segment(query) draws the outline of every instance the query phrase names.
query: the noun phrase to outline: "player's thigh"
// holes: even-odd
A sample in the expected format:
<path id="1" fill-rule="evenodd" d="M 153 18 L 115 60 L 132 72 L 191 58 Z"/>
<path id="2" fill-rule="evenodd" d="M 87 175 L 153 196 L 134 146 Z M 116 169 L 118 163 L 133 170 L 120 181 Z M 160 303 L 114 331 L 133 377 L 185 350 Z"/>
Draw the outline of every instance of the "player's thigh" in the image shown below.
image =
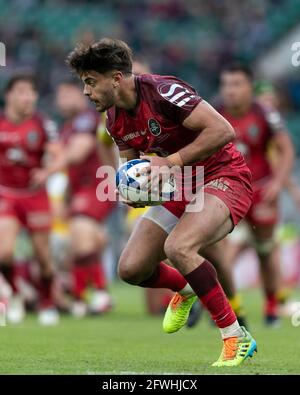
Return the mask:
<path id="1" fill-rule="evenodd" d="M 185 212 L 180 219 L 178 223 L 168 237 L 165 244 L 165 251 L 167 255 L 174 264 L 179 262 L 178 260 L 183 262 L 194 254 L 203 251 L 209 246 L 214 244 L 225 237 L 233 229 L 233 223 L 229 209 L 225 203 L 219 198 L 211 194 L 205 193 L 203 209 L 198 212 Z M 184 272 L 186 268 L 182 267 L 180 270 Z M 195 265 L 200 264 L 195 261 Z M 188 270 L 194 269 L 190 267 Z"/>
<path id="2" fill-rule="evenodd" d="M 104 229 L 101 230 L 96 220 L 87 216 L 81 215 L 79 216 L 73 216 L 70 220 L 70 231 L 71 245 L 72 253 L 77 255 L 81 255 L 88 254 L 95 251 L 99 249 L 100 242 L 106 242 L 106 235 L 104 235 Z"/>
<path id="3" fill-rule="evenodd" d="M 161 226 L 151 220 L 152 219 L 141 217 L 143 218 L 138 219 L 136 223 L 129 239 L 121 255 L 119 263 L 119 274 L 123 279 L 133 277 L 138 274 L 145 275 L 151 275 L 151 274 L 158 263 L 166 258 L 164 251 L 164 244 L 168 234 Z"/>
<path id="4" fill-rule="evenodd" d="M 20 226 L 19 221 L 15 218 L 11 216 L 0 216 L 0 262 L 3 261 L 10 260 L 13 256 L 14 249 L 16 241 Z"/>

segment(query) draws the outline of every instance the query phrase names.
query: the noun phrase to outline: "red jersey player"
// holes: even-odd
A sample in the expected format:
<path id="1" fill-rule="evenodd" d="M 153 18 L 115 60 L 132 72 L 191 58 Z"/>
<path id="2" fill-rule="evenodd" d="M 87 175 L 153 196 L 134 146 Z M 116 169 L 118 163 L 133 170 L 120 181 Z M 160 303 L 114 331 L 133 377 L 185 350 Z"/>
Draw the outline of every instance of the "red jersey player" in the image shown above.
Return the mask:
<path id="1" fill-rule="evenodd" d="M 51 292 L 53 273 L 53 267 L 50 257 L 48 237 L 51 223 L 51 214 L 47 194 L 43 184 L 45 180 L 42 176 L 43 160 L 52 141 L 56 136 L 54 124 L 40 116 L 35 109 L 38 96 L 33 79 L 28 76 L 13 76 L 8 83 L 5 92 L 5 105 L 4 110 L 0 117 L 0 249 L 0 268 L 3 274 L 10 284 L 15 295 L 17 295 L 17 288 L 13 256 L 16 237 L 22 225 L 30 232 L 36 259 L 40 265 L 41 279 L 39 287 L 40 291 L 40 309 L 39 319 L 42 324 L 56 324 L 59 316 L 53 306 Z M 8 318 L 15 322 L 21 321 L 23 313 L 20 300 L 15 296 L 8 307 Z"/>
<path id="2" fill-rule="evenodd" d="M 214 366 L 237 366 L 256 351 L 256 342 L 246 330 L 240 326 L 219 282 L 214 268 L 210 262 L 204 258 L 218 249 L 218 241 L 224 238 L 247 212 L 252 200 L 250 173 L 241 155 L 230 142 L 234 137 L 234 131 L 230 124 L 206 102 L 200 98 L 192 87 L 178 78 L 147 74 L 139 76 L 132 75 L 132 53 L 127 44 L 119 40 L 104 39 L 90 46 L 78 47 L 68 56 L 68 63 L 78 74 L 84 83 L 84 94 L 94 102 L 99 112 L 108 111 L 108 129 L 118 146 L 121 158 L 128 159 L 138 158 L 140 154 L 155 153 L 161 156 L 146 156 L 150 163 L 148 171 L 153 176 L 158 175 L 160 167 L 168 167 L 202 164 L 205 168 L 204 202 L 202 211 L 189 212 L 186 200 L 168 202 L 161 206 L 151 207 L 134 229 L 119 261 L 119 275 L 126 282 L 144 287 L 168 288 L 176 292 L 166 312 L 163 324 L 164 331 L 168 333 L 176 332 L 185 324 L 191 307 L 198 297 L 207 308 L 220 331 L 224 341 L 222 354 Z M 168 257 L 176 269 L 161 262 Z"/>
<path id="3" fill-rule="evenodd" d="M 221 77 L 221 93 L 224 105 L 220 108 L 220 113 L 232 124 L 236 132 L 236 143 L 238 148 L 243 154 L 252 173 L 254 192 L 253 204 L 245 219 L 251 225 L 251 229 L 254 239 L 254 243 L 260 262 L 261 272 L 266 299 L 265 314 L 266 324 L 273 324 L 277 322 L 277 302 L 276 295 L 280 286 L 280 277 L 278 257 L 274 235 L 274 231 L 279 219 L 278 204 L 278 197 L 286 181 L 289 177 L 293 162 L 293 147 L 281 117 L 277 110 L 272 106 L 262 105 L 254 101 L 252 89 L 252 75 L 249 69 L 239 64 L 232 64 L 223 70 Z M 267 150 L 271 143 L 278 152 L 277 160 L 280 165 L 274 174 L 271 169 L 270 163 L 268 159 Z"/>
<path id="4" fill-rule="evenodd" d="M 99 114 L 89 107 L 86 99 L 82 94 L 77 82 L 69 81 L 59 85 L 57 89 L 56 100 L 58 108 L 65 121 L 60 132 L 60 139 L 64 147 L 54 163 L 47 170 L 52 173 L 58 170 L 67 169 L 69 179 L 70 225 L 72 270 L 74 283 L 74 296 L 78 302 L 74 306 L 74 313 L 80 310 L 84 311 L 87 306 L 90 313 L 101 313 L 111 308 L 111 300 L 106 290 L 106 281 L 104 271 L 100 259 L 100 255 L 107 244 L 108 239 L 105 229 L 102 224 L 114 206 L 113 201 L 98 202 L 96 192 L 99 181 L 96 177 L 97 169 L 103 162 L 99 156 L 99 152 L 96 133 L 100 120 Z M 87 291 L 89 286 L 93 287 L 93 291 L 90 295 Z"/>

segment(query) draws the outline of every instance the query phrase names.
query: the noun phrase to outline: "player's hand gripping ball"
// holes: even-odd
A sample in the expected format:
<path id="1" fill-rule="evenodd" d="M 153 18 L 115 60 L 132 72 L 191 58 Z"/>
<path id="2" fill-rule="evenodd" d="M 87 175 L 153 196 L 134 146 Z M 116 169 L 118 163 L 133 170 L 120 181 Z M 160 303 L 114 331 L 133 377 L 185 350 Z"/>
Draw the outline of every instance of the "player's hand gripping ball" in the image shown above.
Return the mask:
<path id="1" fill-rule="evenodd" d="M 172 175 L 166 180 L 163 179 L 156 191 L 149 190 L 148 181 L 148 174 L 142 174 L 144 169 L 149 167 L 149 161 L 144 159 L 135 159 L 127 162 L 120 166 L 116 175 L 116 185 L 121 196 L 124 200 L 147 206 L 159 205 L 166 201 L 173 200 L 176 189 L 176 184 L 173 176 Z"/>

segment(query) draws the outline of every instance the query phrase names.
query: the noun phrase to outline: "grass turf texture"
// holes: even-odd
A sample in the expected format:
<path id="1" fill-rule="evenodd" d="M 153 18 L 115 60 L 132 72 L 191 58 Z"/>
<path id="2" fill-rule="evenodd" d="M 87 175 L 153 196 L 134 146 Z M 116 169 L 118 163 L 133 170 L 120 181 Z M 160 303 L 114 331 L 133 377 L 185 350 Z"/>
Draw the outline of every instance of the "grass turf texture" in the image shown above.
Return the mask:
<path id="1" fill-rule="evenodd" d="M 210 366 L 218 357 L 221 350 L 220 336 L 217 329 L 213 328 L 205 316 L 196 328 L 192 329 L 183 328 L 180 332 L 171 335 L 163 333 L 161 328 L 162 318 L 155 318 L 147 316 L 144 311 L 143 294 L 141 289 L 124 284 L 117 283 L 112 288 L 116 305 L 114 312 L 102 317 L 91 317 L 80 319 L 64 316 L 59 326 L 47 328 L 38 326 L 36 316 L 28 316 L 22 325 L 0 327 L 1 349 L 0 374 L 54 374 L 157 373 L 228 374 L 300 374 L 299 358 L 300 348 L 300 327 L 293 327 L 289 319 L 284 320 L 280 329 L 268 329 L 264 327 L 261 317 L 261 297 L 259 291 L 249 291 L 244 294 L 245 303 L 252 332 L 258 342 L 258 354 L 252 359 L 248 359 L 242 366 L 235 368 L 214 368 Z"/>

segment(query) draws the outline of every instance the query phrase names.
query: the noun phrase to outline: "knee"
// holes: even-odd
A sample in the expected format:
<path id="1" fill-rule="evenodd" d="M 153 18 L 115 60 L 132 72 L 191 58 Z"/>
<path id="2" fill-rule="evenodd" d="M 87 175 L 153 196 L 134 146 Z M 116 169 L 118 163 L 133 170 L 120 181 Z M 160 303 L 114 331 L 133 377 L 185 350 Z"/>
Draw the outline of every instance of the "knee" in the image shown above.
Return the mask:
<path id="1" fill-rule="evenodd" d="M 262 238 L 258 239 L 258 237 L 254 242 L 254 246 L 256 250 L 258 255 L 261 257 L 267 257 L 271 255 L 271 254 L 274 250 L 276 246 L 276 242 L 274 238 L 270 237 L 271 238 Z"/>
<path id="2" fill-rule="evenodd" d="M 138 263 L 136 263 L 128 258 L 124 256 L 121 256 L 118 266 L 118 274 L 121 279 L 126 282 L 132 285 L 137 285 L 143 281 L 143 277 L 138 269 Z"/>
<path id="3" fill-rule="evenodd" d="M 165 242 L 164 249 L 166 255 L 171 262 L 177 267 L 183 264 L 187 260 L 188 260 L 190 252 L 185 244 L 179 240 L 171 237 L 168 237 Z"/>
<path id="4" fill-rule="evenodd" d="M 181 240 L 180 238 L 176 238 L 169 236 L 166 240 L 164 247 L 165 254 L 175 267 L 179 268 L 187 264 L 192 260 L 195 255 L 198 255 L 198 251 L 202 249 L 202 243 L 197 243 L 197 247 L 193 246 L 189 241 L 185 240 Z"/>

